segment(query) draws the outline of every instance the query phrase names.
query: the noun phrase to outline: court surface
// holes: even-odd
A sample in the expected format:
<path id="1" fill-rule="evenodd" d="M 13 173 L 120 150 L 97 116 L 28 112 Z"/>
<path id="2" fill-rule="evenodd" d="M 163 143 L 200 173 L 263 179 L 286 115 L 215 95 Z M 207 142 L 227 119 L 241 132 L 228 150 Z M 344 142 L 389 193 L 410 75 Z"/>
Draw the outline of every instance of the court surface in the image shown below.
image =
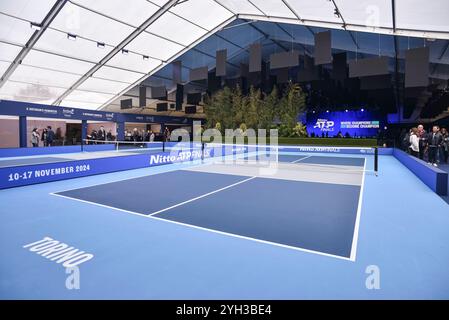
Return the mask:
<path id="1" fill-rule="evenodd" d="M 280 154 L 278 168 L 254 166 L 251 162 L 233 164 L 213 162 L 168 165 L 54 182 L 4 190 L 0 192 L 0 298 L 107 299 L 346 299 L 404 299 L 449 298 L 449 275 L 446 268 L 449 257 L 449 206 L 392 156 L 379 156 L 379 177 L 362 169 L 369 169 L 371 161 L 365 156 L 298 153 Z M 67 274 L 62 266 L 23 247 L 45 237 L 49 237 L 94 255 L 92 259 L 80 266 L 80 289 L 68 290 L 66 286 Z M 374 265 L 380 272 L 380 289 L 369 290 L 365 283 Z"/>
<path id="2" fill-rule="evenodd" d="M 364 159 L 311 156 L 281 156 L 278 168 L 264 175 L 260 166 L 249 163 L 234 164 L 216 163 L 175 171 L 56 193 L 57 195 L 168 221 L 251 239 L 265 241 L 271 244 L 282 245 L 295 249 L 303 249 L 350 259 L 363 174 Z M 327 204 L 321 201 L 326 196 L 333 204 L 333 210 L 327 210 Z M 148 193 L 148 185 L 165 186 Z M 326 164 L 320 167 L 321 172 L 305 164 Z M 299 200 L 300 195 L 308 195 Z"/>

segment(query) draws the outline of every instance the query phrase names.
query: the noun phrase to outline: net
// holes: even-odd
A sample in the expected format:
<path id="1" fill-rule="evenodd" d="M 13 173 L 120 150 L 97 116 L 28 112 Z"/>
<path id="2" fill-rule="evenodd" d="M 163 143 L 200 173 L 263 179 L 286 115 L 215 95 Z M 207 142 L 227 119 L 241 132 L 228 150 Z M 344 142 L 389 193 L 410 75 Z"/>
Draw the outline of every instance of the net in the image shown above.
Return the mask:
<path id="1" fill-rule="evenodd" d="M 303 175 L 312 175 L 318 173 L 324 175 L 347 175 L 367 172 L 378 174 L 378 152 L 377 148 L 305 146 L 287 146 L 213 143 L 159 141 L 155 142 L 133 141 L 112 141 L 84 140 L 83 151 L 103 155 L 122 155 L 145 154 L 154 155 L 158 154 L 170 156 L 171 163 L 189 161 L 201 159 L 204 163 L 215 164 L 214 171 L 223 170 L 223 173 L 234 172 L 245 175 L 245 171 L 252 174 L 256 170 L 261 172 L 268 171 L 275 167 L 280 170 L 285 170 L 279 174 L 283 176 L 289 175 L 293 176 L 299 172 Z"/>
<path id="2" fill-rule="evenodd" d="M 350 172 L 367 172 L 377 174 L 378 170 L 378 149 L 369 147 L 339 147 L 305 146 L 280 146 L 260 145 L 228 144 L 206 143 L 204 149 L 212 155 L 215 162 L 224 162 L 230 164 L 259 166 L 260 167 L 273 165 L 273 163 L 278 163 L 278 166 L 284 167 L 293 165 L 295 169 L 306 171 L 332 172 L 336 171 L 349 173 Z"/>
<path id="3" fill-rule="evenodd" d="M 376 148 L 332 147 L 284 146 L 206 143 L 204 147 L 205 160 L 202 165 L 189 168 L 188 170 L 201 172 L 283 180 L 361 186 L 364 178 L 365 174 L 377 174 L 378 166 L 377 167 L 378 152 Z"/>
<path id="4" fill-rule="evenodd" d="M 165 142 L 154 142 L 132 141 L 111 141 L 95 140 L 85 139 L 82 147 L 84 152 L 96 152 L 109 151 L 131 153 L 139 153 L 144 152 L 148 153 L 155 152 L 164 152 L 165 146 Z"/>
<path id="5" fill-rule="evenodd" d="M 126 155 L 145 154 L 154 155 L 161 154 L 177 158 L 175 162 L 181 162 L 186 160 L 202 158 L 204 145 L 200 143 L 190 142 L 155 141 L 151 142 L 145 141 L 113 141 L 93 140 L 85 139 L 82 148 L 84 154 L 88 153 L 93 155 L 102 156 L 111 156 Z"/>

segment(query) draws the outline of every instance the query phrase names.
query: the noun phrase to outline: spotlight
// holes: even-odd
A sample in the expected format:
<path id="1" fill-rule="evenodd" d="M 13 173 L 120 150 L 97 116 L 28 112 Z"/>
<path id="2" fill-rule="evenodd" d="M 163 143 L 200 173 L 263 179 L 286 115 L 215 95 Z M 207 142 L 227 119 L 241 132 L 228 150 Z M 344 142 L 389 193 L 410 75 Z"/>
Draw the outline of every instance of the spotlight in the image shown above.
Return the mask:
<path id="1" fill-rule="evenodd" d="M 313 110 L 312 113 L 315 114 L 315 110 Z"/>
<path id="2" fill-rule="evenodd" d="M 121 50 L 122 54 L 127 55 L 128 55 L 129 51 L 125 49 L 123 49 Z"/>
<path id="3" fill-rule="evenodd" d="M 72 41 L 76 41 L 77 37 L 76 35 L 68 33 L 67 36 L 68 39 Z"/>
<path id="4" fill-rule="evenodd" d="M 362 108 L 361 111 L 362 112 L 366 111 Z"/>
<path id="5" fill-rule="evenodd" d="M 346 109 L 345 112 L 348 112 L 348 109 Z"/>
<path id="6" fill-rule="evenodd" d="M 327 110 L 326 109 L 326 113 L 329 113 L 331 111 Z"/>
<path id="7" fill-rule="evenodd" d="M 101 49 L 104 49 L 105 47 L 105 43 L 99 42 L 97 42 L 97 47 Z"/>
<path id="8" fill-rule="evenodd" d="M 37 23 L 31 22 L 30 23 L 30 27 L 35 30 L 39 30 L 37 31 L 41 30 L 41 25 Z"/>

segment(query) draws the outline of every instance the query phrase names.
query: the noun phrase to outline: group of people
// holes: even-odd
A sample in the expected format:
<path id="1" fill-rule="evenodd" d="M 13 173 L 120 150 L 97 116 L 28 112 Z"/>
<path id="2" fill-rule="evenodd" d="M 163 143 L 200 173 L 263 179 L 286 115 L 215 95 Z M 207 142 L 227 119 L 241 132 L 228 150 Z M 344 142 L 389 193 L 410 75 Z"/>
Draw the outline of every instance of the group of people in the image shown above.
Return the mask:
<path id="1" fill-rule="evenodd" d="M 110 130 L 109 129 L 108 133 L 102 125 L 99 130 L 92 130 L 91 134 L 86 137 L 90 140 L 99 141 L 114 141 L 115 139 L 116 138 L 112 135 L 112 131 Z"/>
<path id="2" fill-rule="evenodd" d="M 42 129 L 42 131 L 40 134 L 38 128 L 34 128 L 32 131 L 31 136 L 31 143 L 33 147 L 39 147 L 40 142 L 42 141 L 44 147 L 48 147 L 53 145 L 55 138 L 55 132 L 53 131 L 51 126 L 47 126 L 47 128 Z"/>
<path id="3" fill-rule="evenodd" d="M 125 140 L 127 141 L 142 142 L 142 141 L 151 142 L 155 141 L 156 135 L 156 133 L 151 130 L 140 130 L 140 131 L 136 128 L 135 128 L 131 131 L 125 130 Z M 170 130 L 166 127 L 163 134 L 163 138 L 166 142 L 170 139 Z"/>
<path id="4" fill-rule="evenodd" d="M 145 130 L 140 130 L 140 131 L 136 128 L 135 128 L 131 131 L 125 130 L 125 140 L 128 141 L 132 141 L 136 142 L 143 141 L 153 142 L 155 139 L 155 133 L 151 130 L 143 131 Z"/>
<path id="5" fill-rule="evenodd" d="M 439 163 L 448 163 L 449 149 L 449 134 L 446 128 L 441 128 L 437 125 L 433 125 L 431 132 L 426 132 L 422 124 L 417 127 L 413 127 L 406 133 L 402 139 L 404 149 L 414 156 L 419 158 L 422 160 L 427 160 L 428 163 L 434 166 L 438 166 Z"/>

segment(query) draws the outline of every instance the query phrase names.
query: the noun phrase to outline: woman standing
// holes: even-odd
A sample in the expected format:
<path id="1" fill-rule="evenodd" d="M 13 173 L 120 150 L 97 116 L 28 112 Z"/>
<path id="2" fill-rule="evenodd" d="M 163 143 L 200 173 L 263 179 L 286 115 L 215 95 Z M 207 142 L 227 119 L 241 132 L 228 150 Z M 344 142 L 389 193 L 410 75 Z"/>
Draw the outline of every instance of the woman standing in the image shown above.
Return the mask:
<path id="1" fill-rule="evenodd" d="M 410 147 L 410 153 L 414 156 L 418 158 L 419 158 L 419 145 L 418 128 L 415 127 L 411 129 L 410 140 L 410 144 L 409 149 Z"/>
<path id="2" fill-rule="evenodd" d="M 441 131 L 442 136 L 443 140 L 442 146 L 441 146 L 443 162 L 446 164 L 448 163 L 449 149 L 449 134 L 446 128 L 442 128 Z"/>
<path id="3" fill-rule="evenodd" d="M 33 147 L 38 147 L 39 145 L 39 133 L 37 132 L 37 128 L 34 128 L 32 131 L 31 138 L 31 142 Z"/>
<path id="4" fill-rule="evenodd" d="M 48 146 L 47 139 L 48 133 L 47 128 L 44 128 L 42 132 L 41 138 L 41 142 L 42 140 L 43 142 L 44 147 L 47 147 Z"/>

